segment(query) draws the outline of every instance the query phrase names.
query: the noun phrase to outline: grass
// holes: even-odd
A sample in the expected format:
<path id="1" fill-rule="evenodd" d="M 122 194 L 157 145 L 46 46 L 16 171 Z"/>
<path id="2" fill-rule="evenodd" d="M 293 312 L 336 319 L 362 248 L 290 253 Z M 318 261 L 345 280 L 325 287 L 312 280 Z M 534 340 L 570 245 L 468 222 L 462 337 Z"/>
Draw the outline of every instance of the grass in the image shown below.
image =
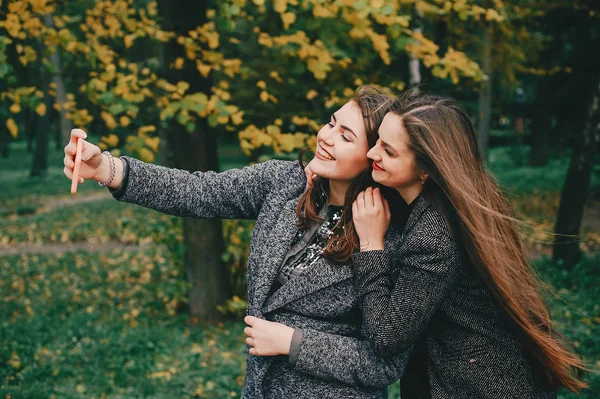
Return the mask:
<path id="1" fill-rule="evenodd" d="M 50 207 L 49 203 L 59 204 L 70 198 L 68 181 L 62 175 L 62 152 L 50 153 L 50 167 L 47 179 L 27 179 L 31 157 L 22 143 L 15 143 L 10 159 L 0 159 L 0 247 L 14 245 L 55 245 L 83 241 L 100 245 L 110 241 L 133 245 L 129 248 L 97 253 L 79 252 L 63 254 L 0 256 L 0 315 L 0 398 L 121 398 L 142 397 L 163 398 L 186 397 L 219 398 L 239 397 L 244 375 L 245 349 L 242 322 L 229 321 L 214 325 L 194 325 L 180 309 L 185 305 L 188 287 L 183 278 L 181 258 L 173 250 L 182 240 L 179 219 L 108 199 L 62 207 Z M 590 255 L 569 271 L 544 258 L 535 263 L 537 269 L 550 288 L 546 295 L 557 326 L 578 348 L 592 367 L 600 368 L 600 280 L 599 257 Z M 492 150 L 489 166 L 510 194 L 520 216 L 544 227 L 534 236 L 539 239 L 551 228 L 566 167 L 566 159 L 555 160 L 542 169 L 516 165 L 508 147 Z M 241 166 L 246 162 L 235 146 L 220 147 L 222 167 Z M 580 396 L 562 392 L 560 398 L 597 398 L 600 393 L 600 378 L 594 373 L 588 378 L 592 387 Z M 80 188 L 82 196 L 99 192 L 89 181 Z M 398 383 L 390 388 L 390 399 L 399 397 Z M 599 235 L 599 231 L 588 231 L 589 236 Z M 134 245 L 151 244 L 140 248 Z"/>

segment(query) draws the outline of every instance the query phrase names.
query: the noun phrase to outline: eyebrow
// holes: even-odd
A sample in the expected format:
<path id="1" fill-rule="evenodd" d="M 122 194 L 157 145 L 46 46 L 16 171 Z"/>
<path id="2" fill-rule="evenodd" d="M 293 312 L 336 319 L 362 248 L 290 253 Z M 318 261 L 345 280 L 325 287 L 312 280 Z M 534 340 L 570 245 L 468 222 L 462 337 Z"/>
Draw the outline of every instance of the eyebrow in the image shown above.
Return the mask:
<path id="1" fill-rule="evenodd" d="M 393 152 L 397 154 L 398 152 L 395 148 L 382 140 L 381 141 L 382 145 L 387 148 L 391 149 Z"/>
<path id="2" fill-rule="evenodd" d="M 354 131 L 352 129 L 345 125 L 341 125 L 341 127 L 345 130 L 349 131 L 351 133 L 358 139 L 358 137 Z M 335 113 L 334 112 L 331 116 L 335 123 L 336 122 L 337 124 L 337 119 L 335 115 Z"/>

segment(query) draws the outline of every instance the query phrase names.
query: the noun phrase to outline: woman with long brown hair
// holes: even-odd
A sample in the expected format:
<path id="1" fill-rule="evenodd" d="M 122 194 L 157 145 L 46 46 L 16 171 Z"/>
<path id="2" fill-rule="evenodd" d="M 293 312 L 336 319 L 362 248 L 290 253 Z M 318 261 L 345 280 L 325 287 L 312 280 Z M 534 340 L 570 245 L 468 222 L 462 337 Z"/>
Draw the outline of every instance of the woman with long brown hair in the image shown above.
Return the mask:
<path id="1" fill-rule="evenodd" d="M 361 251 L 353 256 L 353 268 L 368 336 L 379 356 L 393 356 L 414 348 L 401 383 L 402 399 L 421 398 L 553 398 L 561 387 L 576 392 L 587 385 L 580 379 L 585 367 L 581 359 L 570 351 L 552 324 L 550 314 L 538 290 L 538 284 L 530 268 L 511 207 L 485 166 L 473 123 L 463 108 L 453 99 L 408 91 L 393 102 L 379 129 L 379 140 L 367 155 L 373 162 L 373 179 L 380 184 L 396 189 L 410 208 L 399 247 L 390 247 L 382 241 L 390 222 L 388 206 L 377 190 L 369 189 L 359 195 L 353 206 L 354 223 L 360 242 Z"/>
<path id="2" fill-rule="evenodd" d="M 399 378 L 406 362 L 406 354 L 384 359 L 374 354 L 361 329 L 362 321 L 350 266 L 350 255 L 358 249 L 358 239 L 354 231 L 350 208 L 358 193 L 372 183 L 369 161 L 366 155 L 377 139 L 377 129 L 386 111 L 389 98 L 374 88 L 362 87 L 349 102 L 333 113 L 330 121 L 318 132 L 316 154 L 311 164 L 323 177 L 307 192 L 303 165 L 296 162 L 275 160 L 223 172 L 191 172 L 149 164 L 130 157 L 114 158 L 90 142 L 84 141 L 80 177 L 95 180 L 103 187 L 109 187 L 114 197 L 120 201 L 138 204 L 161 212 L 180 216 L 202 218 L 256 219 L 248 259 L 248 356 L 242 397 L 249 399 L 274 398 L 340 398 L 387 399 L 387 385 Z M 87 135 L 81 129 L 74 129 L 65 150 L 64 173 L 72 179 L 77 139 L 85 140 Z M 265 349 L 262 331 L 273 329 L 287 340 L 286 344 Z M 388 238 L 399 237 L 399 233 L 389 233 Z"/>

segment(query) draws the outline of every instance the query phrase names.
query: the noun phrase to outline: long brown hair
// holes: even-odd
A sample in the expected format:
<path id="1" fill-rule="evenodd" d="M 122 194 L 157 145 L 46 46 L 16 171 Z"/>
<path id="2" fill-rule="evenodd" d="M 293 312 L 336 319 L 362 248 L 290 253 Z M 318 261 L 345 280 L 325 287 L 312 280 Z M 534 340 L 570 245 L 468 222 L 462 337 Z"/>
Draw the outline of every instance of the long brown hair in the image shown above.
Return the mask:
<path id="1" fill-rule="evenodd" d="M 412 90 L 401 95 L 391 103 L 390 111 L 400 116 L 409 138 L 409 147 L 414 151 L 418 165 L 429 175 L 422 194 L 435 202 L 447 218 L 458 241 L 462 243 L 463 249 L 482 279 L 515 326 L 529 362 L 534 372 L 549 390 L 564 387 L 574 392 L 587 386 L 580 378 L 586 369 L 582 360 L 564 345 L 566 341 L 552 326 L 550 313 L 538 290 L 538 284 L 526 259 L 524 245 L 518 230 L 518 224 L 511 207 L 491 175 L 485 168 L 484 159 L 473 123 L 464 109 L 452 99 L 427 94 L 420 94 Z"/>
<path id="2" fill-rule="evenodd" d="M 342 218 L 334 228 L 334 233 L 324 248 L 323 256 L 336 263 L 342 263 L 347 262 L 358 248 L 359 244 L 352 217 L 352 204 L 360 192 L 371 186 L 376 186 L 371 175 L 372 169 L 370 167 L 353 180 L 346 192 L 344 201 Z M 361 109 L 369 148 L 374 146 L 378 138 L 378 129 L 387 111 L 391 98 L 378 89 L 369 85 L 359 87 L 352 99 Z M 296 208 L 296 214 L 299 219 L 298 230 L 307 230 L 311 224 L 320 221 L 319 212 L 325 202 L 325 194 L 328 190 L 328 180 L 318 177 L 314 183 L 301 197 Z M 384 191 L 384 195 L 393 195 L 388 191 Z M 301 153 L 300 158 L 302 168 L 303 166 Z"/>

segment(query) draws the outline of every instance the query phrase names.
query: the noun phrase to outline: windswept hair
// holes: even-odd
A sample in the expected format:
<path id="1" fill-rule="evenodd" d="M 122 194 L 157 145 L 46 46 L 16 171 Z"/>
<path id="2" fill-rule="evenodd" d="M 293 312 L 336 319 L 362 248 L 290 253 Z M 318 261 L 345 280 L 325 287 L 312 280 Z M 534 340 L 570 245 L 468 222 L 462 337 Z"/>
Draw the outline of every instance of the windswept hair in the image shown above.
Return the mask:
<path id="1" fill-rule="evenodd" d="M 417 163 L 429 176 L 422 192 L 437 205 L 453 227 L 453 233 L 485 284 L 516 327 L 530 365 L 540 380 L 549 389 L 566 388 L 574 392 L 586 387 L 581 378 L 586 369 L 584 362 L 565 345 L 566 339 L 553 327 L 549 311 L 538 290 L 538 283 L 526 258 L 525 249 L 512 208 L 484 164 L 484 159 L 473 123 L 464 109 L 452 99 L 427 94 L 420 94 L 413 90 L 404 93 L 391 103 L 390 111 L 399 116 L 409 138 L 409 146 L 416 155 Z"/>

